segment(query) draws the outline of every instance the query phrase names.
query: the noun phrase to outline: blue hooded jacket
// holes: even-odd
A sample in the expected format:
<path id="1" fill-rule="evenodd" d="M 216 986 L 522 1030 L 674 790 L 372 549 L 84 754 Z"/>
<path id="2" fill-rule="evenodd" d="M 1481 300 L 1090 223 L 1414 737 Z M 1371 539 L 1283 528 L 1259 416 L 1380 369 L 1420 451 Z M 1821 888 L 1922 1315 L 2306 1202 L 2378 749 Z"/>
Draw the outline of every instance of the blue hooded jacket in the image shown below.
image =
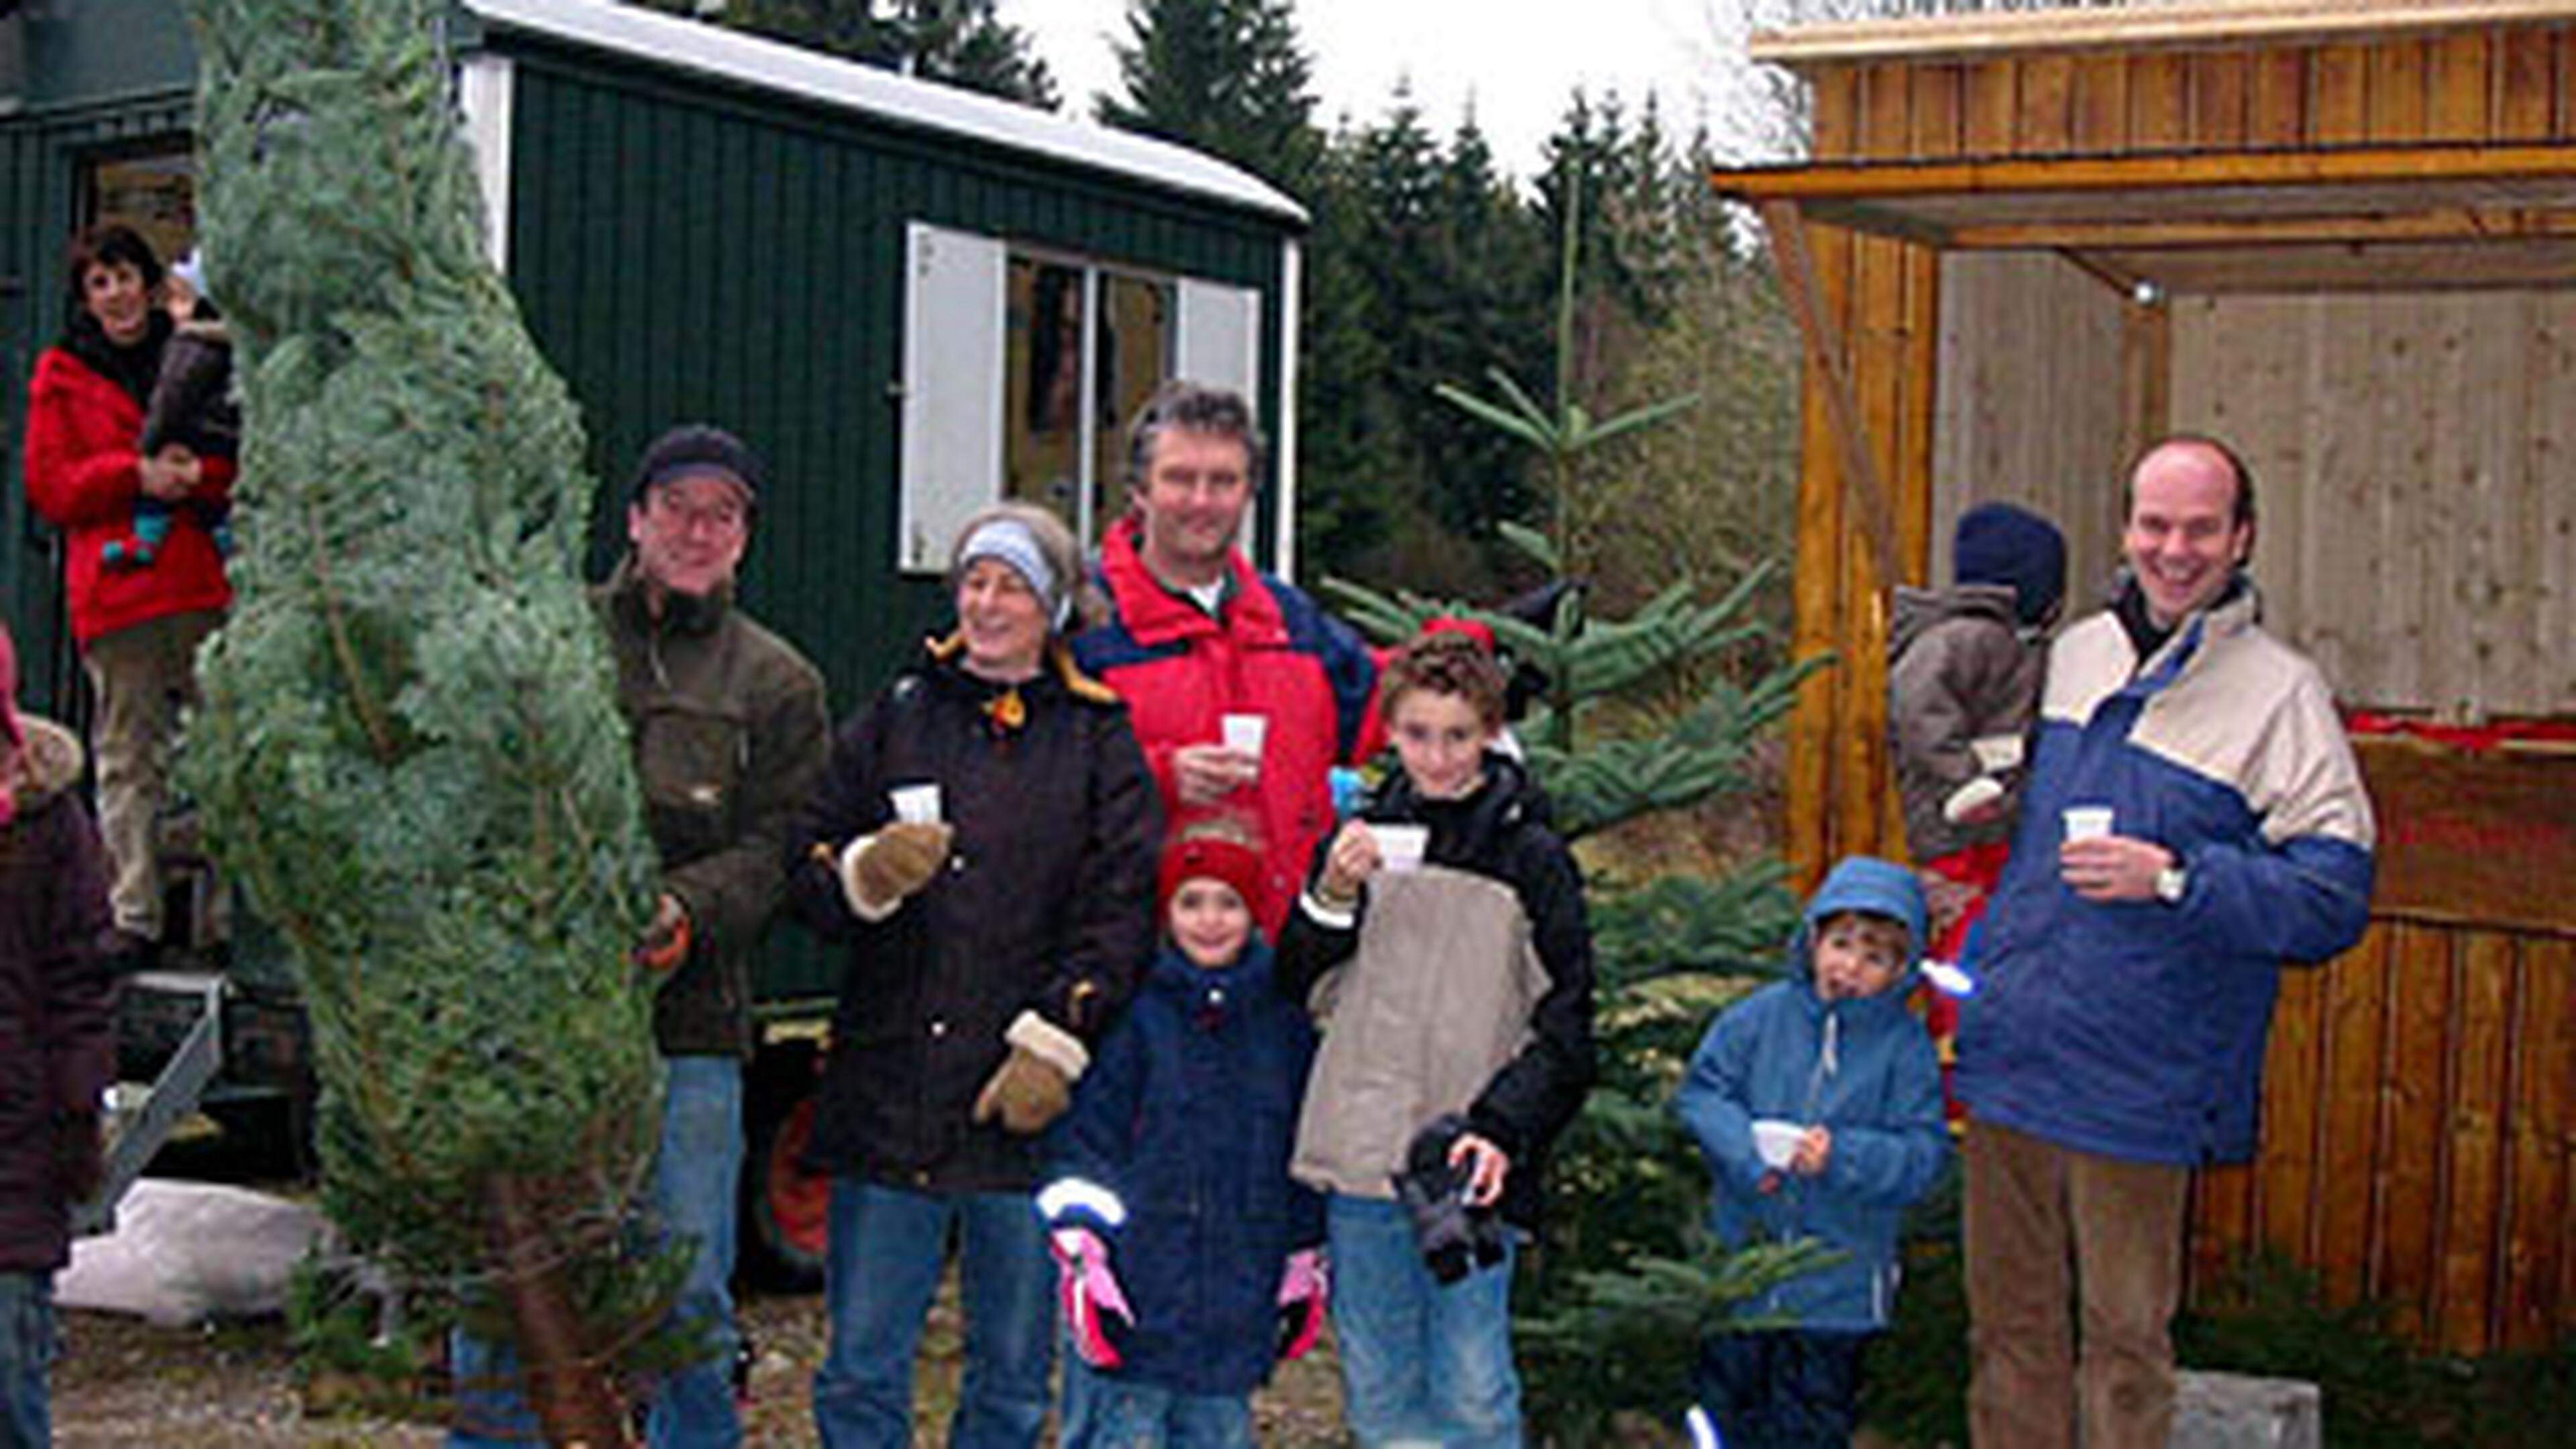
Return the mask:
<path id="1" fill-rule="evenodd" d="M 1928 1034 L 1906 1005 L 1914 970 L 1872 997 L 1827 1003 L 1815 988 L 1813 943 L 1823 921 L 1855 911 L 1898 921 L 1910 932 L 1909 959 L 1927 940 L 1924 900 L 1912 871 L 1886 861 L 1853 856 L 1839 863 L 1807 906 L 1787 963 L 1789 979 L 1763 988 L 1718 1015 L 1694 1054 L 1674 1107 L 1701 1147 L 1714 1179 L 1710 1225 L 1730 1248 L 1814 1238 L 1848 1255 L 1837 1263 L 1783 1282 L 1747 1310 L 1785 1315 L 1807 1330 L 1870 1331 L 1888 1326 L 1898 1276 L 1897 1243 L 1904 1209 L 1930 1190 L 1950 1154 L 1936 1053 Z M 1825 1172 L 1813 1178 L 1787 1175 L 1771 1195 L 1758 1191 L 1766 1169 L 1756 1151 L 1751 1123 L 1769 1117 L 1829 1127 L 1833 1143 Z"/>
<path id="2" fill-rule="evenodd" d="M 1167 941 L 1160 949 L 1143 986 L 1102 1045 L 1050 1143 L 1058 1170 L 1110 1190 L 1125 1209 L 1124 1225 L 1113 1227 L 1093 1216 L 1061 1219 L 1099 1231 L 1136 1322 L 1112 1333 L 1124 1360 L 1115 1376 L 1193 1395 L 1247 1394 L 1267 1379 L 1275 1358 L 1278 1290 L 1288 1255 L 1323 1241 L 1322 1199 L 1291 1180 L 1287 1164 L 1316 1036 L 1301 1006 L 1275 990 L 1272 952 L 1256 935 L 1230 967 L 1201 969 Z"/>

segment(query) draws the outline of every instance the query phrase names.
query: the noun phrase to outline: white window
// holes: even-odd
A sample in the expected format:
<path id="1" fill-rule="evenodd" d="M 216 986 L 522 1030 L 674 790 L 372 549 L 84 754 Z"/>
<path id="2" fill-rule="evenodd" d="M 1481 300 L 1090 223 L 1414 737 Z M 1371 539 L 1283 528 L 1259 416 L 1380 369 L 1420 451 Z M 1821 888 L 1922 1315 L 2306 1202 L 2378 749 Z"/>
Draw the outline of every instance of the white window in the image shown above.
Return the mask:
<path id="1" fill-rule="evenodd" d="M 939 572 L 958 528 L 975 510 L 1006 497 L 1040 503 L 1064 517 L 1087 547 L 1117 514 L 1123 489 L 1125 424 L 1157 387 L 1177 374 L 1258 397 L 1260 297 L 1256 291 L 1196 279 L 1159 276 L 1089 259 L 917 224 L 909 230 L 899 567 L 912 572 Z"/>

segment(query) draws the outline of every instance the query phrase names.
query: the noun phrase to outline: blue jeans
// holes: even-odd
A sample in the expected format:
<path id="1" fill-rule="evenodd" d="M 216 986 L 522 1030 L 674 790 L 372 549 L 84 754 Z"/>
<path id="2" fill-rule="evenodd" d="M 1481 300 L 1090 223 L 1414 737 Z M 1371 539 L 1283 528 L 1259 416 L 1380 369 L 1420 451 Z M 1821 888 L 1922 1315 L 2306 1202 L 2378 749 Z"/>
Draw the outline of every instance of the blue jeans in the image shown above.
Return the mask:
<path id="1" fill-rule="evenodd" d="M 51 1272 L 0 1272 L 0 1449 L 41 1449 L 51 1443 L 48 1374 L 58 1346 Z"/>
<path id="2" fill-rule="evenodd" d="M 831 1341 L 815 1378 L 814 1411 L 824 1449 L 907 1449 L 912 1440 L 914 1362 L 920 1330 L 938 1289 L 952 1227 L 960 1235 L 960 1273 L 966 1325 L 966 1365 L 961 1394 L 948 1442 L 955 1449 L 1019 1449 L 1036 1444 L 1046 1415 L 1053 1344 L 1052 1268 L 1042 1223 L 1027 1193 L 919 1193 L 841 1176 L 832 1185 L 826 1282 Z"/>
<path id="3" fill-rule="evenodd" d="M 1184 1393 L 1096 1371 L 1069 1355 L 1066 1366 L 1061 1449 L 1256 1449 L 1249 1395 L 1199 1395 Z"/>
<path id="4" fill-rule="evenodd" d="M 699 1245 L 674 1306 L 675 1318 L 698 1329 L 709 1355 L 665 1377 L 653 1398 L 646 1441 L 654 1449 L 732 1449 L 743 1438 L 730 1377 L 739 1340 L 729 1285 L 735 1263 L 739 1181 L 745 1149 L 742 1062 L 729 1056 L 681 1056 L 668 1059 L 663 1131 L 656 1168 L 656 1200 L 664 1232 Z"/>
<path id="5" fill-rule="evenodd" d="M 676 1319 L 701 1325 L 708 1356 L 665 1377 L 652 1399 L 646 1441 L 657 1449 L 732 1449 L 742 1438 L 731 1386 L 731 1368 L 738 1339 L 729 1287 L 735 1251 L 738 1182 L 744 1150 L 741 1062 L 730 1057 L 686 1056 L 667 1060 L 662 1131 L 656 1167 L 656 1208 L 662 1231 L 700 1245 L 672 1310 Z M 449 1341 L 457 1425 L 448 1436 L 449 1449 L 479 1449 L 541 1440 L 539 1423 L 519 1392 L 517 1359 L 511 1349 L 458 1332 Z"/>
<path id="6" fill-rule="evenodd" d="M 1516 1253 L 1451 1285 L 1441 1285 L 1424 1263 L 1408 1213 L 1397 1202 L 1334 1194 L 1327 1199 L 1328 1235 L 1335 1282 L 1331 1310 L 1341 1362 L 1347 1423 L 1361 1445 L 1518 1446 L 1521 1442 L 1520 1386 L 1511 1347 L 1509 1293 Z"/>

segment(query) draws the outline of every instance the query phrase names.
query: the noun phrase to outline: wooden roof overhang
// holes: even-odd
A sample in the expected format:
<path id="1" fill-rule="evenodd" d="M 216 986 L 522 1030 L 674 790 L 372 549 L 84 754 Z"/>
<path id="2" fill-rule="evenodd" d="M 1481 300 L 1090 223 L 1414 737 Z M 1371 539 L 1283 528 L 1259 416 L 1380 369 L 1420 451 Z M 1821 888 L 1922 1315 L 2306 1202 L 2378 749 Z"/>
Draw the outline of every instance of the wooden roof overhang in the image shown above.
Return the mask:
<path id="1" fill-rule="evenodd" d="M 2048 249 L 2127 291 L 2144 285 L 2166 294 L 2576 285 L 2576 145 L 2550 143 L 2509 146 L 2451 144 L 2311 150 L 1914 162 L 1863 162 L 1744 168 L 1716 173 L 1718 190 L 1764 210 L 1949 250 Z"/>

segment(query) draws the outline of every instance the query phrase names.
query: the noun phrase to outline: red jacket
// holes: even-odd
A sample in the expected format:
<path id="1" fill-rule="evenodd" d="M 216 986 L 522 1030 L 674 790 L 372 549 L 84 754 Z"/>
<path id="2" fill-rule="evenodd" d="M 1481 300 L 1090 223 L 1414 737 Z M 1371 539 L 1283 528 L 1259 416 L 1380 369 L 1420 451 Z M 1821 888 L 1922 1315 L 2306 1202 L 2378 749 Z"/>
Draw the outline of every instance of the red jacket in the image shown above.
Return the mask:
<path id="1" fill-rule="evenodd" d="M 174 509 L 169 533 L 150 565 L 113 567 L 105 562 L 106 545 L 132 535 L 140 489 L 137 444 L 144 409 L 132 396 L 58 346 L 42 353 L 30 389 L 24 466 L 29 499 L 37 512 L 67 535 L 66 583 L 74 638 L 83 643 L 166 615 L 228 608 L 232 596 L 220 551 L 192 509 Z M 210 503 L 226 500 L 236 467 L 229 459 L 206 457 L 199 497 Z"/>
<path id="2" fill-rule="evenodd" d="M 1128 704 L 1132 726 L 1176 829 L 1210 810 L 1183 808 L 1177 793 L 1171 759 L 1181 745 L 1221 743 L 1224 714 L 1257 713 L 1268 718 L 1259 779 L 1233 807 L 1249 815 L 1261 835 L 1268 897 L 1259 923 L 1274 941 L 1316 845 L 1336 824 L 1327 772 L 1354 755 L 1375 684 L 1375 666 L 1357 636 L 1293 586 L 1255 571 L 1239 552 L 1233 555 L 1221 620 L 1162 586 L 1137 555 L 1137 524 L 1131 517 L 1114 525 L 1101 546 L 1100 573 L 1116 616 L 1076 640 L 1076 656 L 1084 671 L 1112 687 Z"/>

